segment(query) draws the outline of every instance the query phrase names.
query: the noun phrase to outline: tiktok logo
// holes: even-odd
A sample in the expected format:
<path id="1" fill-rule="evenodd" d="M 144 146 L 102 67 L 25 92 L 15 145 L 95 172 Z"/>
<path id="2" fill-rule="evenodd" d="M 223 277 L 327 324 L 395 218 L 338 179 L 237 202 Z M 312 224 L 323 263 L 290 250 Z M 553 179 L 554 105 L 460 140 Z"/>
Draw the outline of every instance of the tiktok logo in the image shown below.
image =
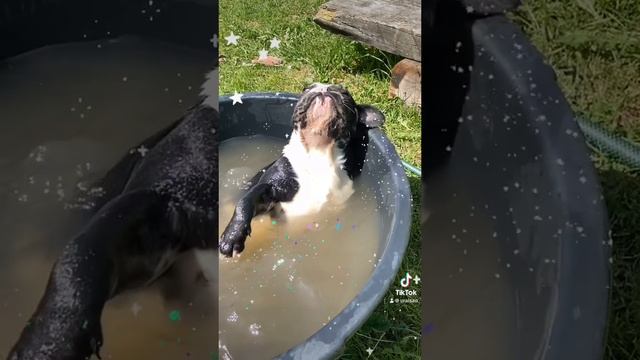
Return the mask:
<path id="1" fill-rule="evenodd" d="M 416 303 L 419 301 L 419 297 L 418 290 L 414 289 L 407 289 L 412 283 L 419 284 L 421 280 L 419 276 L 414 274 L 414 276 L 410 275 L 410 273 L 406 271 L 405 277 L 401 278 L 400 283 L 401 287 L 406 289 L 395 289 L 395 297 L 391 296 L 389 303 Z"/>
<path id="2" fill-rule="evenodd" d="M 411 281 L 413 278 L 413 280 L 417 285 L 421 281 L 420 277 L 416 275 L 415 277 L 410 275 L 408 271 L 405 276 L 401 279 L 400 284 L 403 288 L 407 288 L 408 287 L 411 285 Z"/>

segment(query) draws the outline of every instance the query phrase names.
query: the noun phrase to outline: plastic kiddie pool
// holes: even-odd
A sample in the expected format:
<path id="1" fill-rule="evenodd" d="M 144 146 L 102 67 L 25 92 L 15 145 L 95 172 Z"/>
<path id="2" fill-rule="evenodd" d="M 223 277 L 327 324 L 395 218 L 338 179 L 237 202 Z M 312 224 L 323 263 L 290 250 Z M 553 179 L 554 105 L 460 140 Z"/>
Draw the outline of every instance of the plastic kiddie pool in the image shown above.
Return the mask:
<path id="1" fill-rule="evenodd" d="M 346 341 L 366 320 L 383 298 L 398 270 L 408 243 L 411 220 L 411 197 L 408 179 L 393 145 L 380 129 L 374 129 L 369 132 L 369 146 L 363 174 L 376 180 L 377 186 L 372 195 L 377 199 L 380 216 L 380 233 L 385 234 L 379 246 L 380 259 L 364 287 L 356 296 L 335 318 L 305 341 L 278 357 L 282 359 L 329 359 L 341 349 Z M 223 141 L 234 137 L 260 134 L 285 139 L 291 130 L 291 116 L 297 97 L 291 94 L 256 93 L 243 95 L 241 104 L 234 104 L 229 97 L 221 97 L 220 102 L 220 116 L 219 139 Z"/>
<path id="2" fill-rule="evenodd" d="M 423 223 L 424 304 L 423 356 L 430 360 L 457 359 L 472 353 L 474 359 L 597 360 L 603 356 L 610 278 L 610 246 L 606 210 L 598 179 L 582 134 L 549 66 L 516 25 L 487 7 L 481 12 L 457 2 L 442 1 L 434 17 L 424 62 L 425 109 L 423 127 L 424 216 Z M 488 2 L 499 11 L 501 1 Z"/>

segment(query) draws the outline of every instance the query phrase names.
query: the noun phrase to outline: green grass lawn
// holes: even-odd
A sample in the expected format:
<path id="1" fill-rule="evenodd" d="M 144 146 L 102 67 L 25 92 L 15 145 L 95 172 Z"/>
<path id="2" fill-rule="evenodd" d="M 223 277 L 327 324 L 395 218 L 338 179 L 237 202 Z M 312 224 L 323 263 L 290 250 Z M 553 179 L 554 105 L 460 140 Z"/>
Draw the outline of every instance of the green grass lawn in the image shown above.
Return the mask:
<path id="1" fill-rule="evenodd" d="M 220 95 L 255 92 L 288 92 L 299 93 L 305 85 L 315 82 L 340 83 L 348 88 L 357 102 L 371 104 L 383 111 L 387 119 L 384 130 L 394 143 L 399 155 L 406 161 L 419 168 L 421 156 L 421 122 L 419 109 L 407 107 L 399 99 L 388 99 L 389 70 L 399 59 L 395 57 L 361 45 L 323 30 L 311 20 L 323 0 L 258 1 L 238 0 L 222 0 L 220 4 Z M 420 304 L 389 304 L 390 292 L 370 319 L 348 342 L 339 359 L 364 359 L 368 357 L 367 349 L 374 349 L 370 359 L 420 359 L 420 333 L 421 323 Z M 414 218 L 409 247 L 399 273 L 403 275 L 407 271 L 417 274 L 421 268 L 420 257 L 419 206 L 414 206 Z M 269 54 L 284 59 L 284 65 L 277 67 L 254 66 L 250 61 L 257 58 L 261 49 L 269 50 Z M 420 178 L 410 175 L 414 204 L 420 204 Z M 240 37 L 237 45 L 228 45 L 225 39 L 231 32 Z M 270 39 L 275 37 L 282 41 L 278 49 L 269 49 Z"/>
<path id="2" fill-rule="evenodd" d="M 640 1 L 636 0 L 528 0 L 515 17 L 535 44 L 555 69 L 561 86 L 576 113 L 601 124 L 611 131 L 640 143 Z M 606 351 L 606 360 L 640 359 L 640 180 L 637 169 L 628 169 L 601 156 L 595 157 L 608 207 L 613 240 L 613 282 Z"/>

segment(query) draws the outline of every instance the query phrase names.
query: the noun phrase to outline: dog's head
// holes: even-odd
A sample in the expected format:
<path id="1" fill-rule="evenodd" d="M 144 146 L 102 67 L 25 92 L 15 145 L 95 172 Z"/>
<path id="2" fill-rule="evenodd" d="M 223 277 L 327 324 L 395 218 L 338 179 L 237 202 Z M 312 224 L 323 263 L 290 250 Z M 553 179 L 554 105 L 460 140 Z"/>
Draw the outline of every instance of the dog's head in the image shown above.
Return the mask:
<path id="1" fill-rule="evenodd" d="M 372 128 L 381 126 L 385 120 L 384 115 L 374 107 L 367 105 L 358 105 L 348 91 L 340 85 L 315 83 L 305 88 L 294 109 L 293 118 L 294 130 L 300 133 L 302 141 L 306 147 L 322 147 L 331 145 L 335 143 L 340 146 L 346 145 L 355 134 L 359 125 Z"/>

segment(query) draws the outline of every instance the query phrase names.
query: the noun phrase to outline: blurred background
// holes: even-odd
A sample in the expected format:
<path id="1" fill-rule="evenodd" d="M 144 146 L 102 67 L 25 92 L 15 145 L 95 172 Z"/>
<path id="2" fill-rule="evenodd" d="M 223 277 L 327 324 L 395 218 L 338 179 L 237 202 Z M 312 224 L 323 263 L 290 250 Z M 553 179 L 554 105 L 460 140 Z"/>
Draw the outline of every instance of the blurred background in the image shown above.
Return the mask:
<path id="1" fill-rule="evenodd" d="M 554 69 L 561 87 L 577 116 L 583 117 L 603 126 L 607 130 L 636 143 L 640 142 L 640 2 L 636 0 L 574 0 L 570 1 L 526 0 L 519 10 L 511 14 L 511 18 L 518 23 Z M 593 157 L 601 180 L 609 214 L 613 245 L 612 267 L 613 277 L 611 301 L 605 359 L 640 359 L 640 182 L 638 169 L 623 165 L 595 151 Z"/>

